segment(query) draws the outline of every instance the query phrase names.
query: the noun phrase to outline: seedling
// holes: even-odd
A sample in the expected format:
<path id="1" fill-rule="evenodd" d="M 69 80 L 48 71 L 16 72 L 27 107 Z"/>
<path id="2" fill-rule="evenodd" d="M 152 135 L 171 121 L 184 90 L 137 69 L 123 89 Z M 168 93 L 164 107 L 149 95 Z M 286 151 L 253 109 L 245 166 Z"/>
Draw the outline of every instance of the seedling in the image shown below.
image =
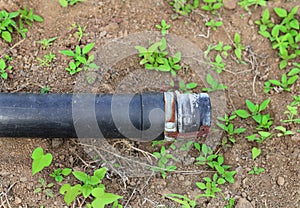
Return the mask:
<path id="1" fill-rule="evenodd" d="M 203 0 L 204 5 L 202 6 L 201 7 L 202 10 L 211 12 L 212 14 L 216 14 L 218 9 L 220 9 L 223 5 L 223 4 L 222 0 Z"/>
<path id="2" fill-rule="evenodd" d="M 281 78 L 281 82 L 278 80 L 272 79 L 266 82 L 265 83 L 264 92 L 267 93 L 272 89 L 274 89 L 278 92 L 280 92 L 284 90 L 289 92 L 291 90 L 290 87 L 292 85 L 297 81 L 299 76 L 297 75 L 292 75 L 294 74 L 294 70 L 287 74 L 289 75 L 283 74 Z"/>
<path id="3" fill-rule="evenodd" d="M 229 51 L 232 47 L 229 45 L 224 45 L 223 42 L 218 42 L 218 44 L 213 46 L 211 45 L 209 45 L 207 50 L 204 53 L 206 58 L 212 50 L 214 50 L 222 53 L 221 54 L 221 55 L 227 57 L 228 55 L 228 49 Z"/>
<path id="4" fill-rule="evenodd" d="M 43 22 L 43 18 L 38 15 L 34 14 L 32 9 L 29 10 L 25 5 L 22 10 L 21 8 L 19 11 L 20 19 L 20 20 L 25 22 L 27 25 L 32 26 L 32 23 L 35 21 L 39 22 Z"/>
<path id="5" fill-rule="evenodd" d="M 270 127 L 273 123 L 272 119 L 270 118 L 270 114 L 264 114 L 266 115 L 261 114 L 262 111 L 266 109 L 270 101 L 270 99 L 266 99 L 260 104 L 255 104 L 250 101 L 251 100 L 246 100 L 246 104 L 248 108 L 251 113 L 245 110 L 239 109 L 235 111 L 236 115 L 237 115 L 240 117 L 245 119 L 250 117 L 258 123 L 258 127 L 257 128 L 258 130 L 265 129 L 270 129 Z"/>
<path id="6" fill-rule="evenodd" d="M 219 185 L 226 183 L 224 182 L 226 181 L 222 178 L 218 178 L 218 175 L 215 173 L 212 178 L 206 177 L 205 177 L 202 179 L 206 182 L 204 183 L 200 182 L 196 182 L 196 186 L 200 189 L 205 191 L 205 194 L 201 194 L 196 197 L 197 198 L 204 197 L 208 197 L 215 198 L 216 196 L 215 194 L 221 191 L 220 187 L 219 189 L 218 186 Z"/>
<path id="7" fill-rule="evenodd" d="M 298 113 L 297 110 L 297 106 L 295 106 L 297 102 L 298 101 L 294 100 L 291 104 L 287 106 L 287 110 L 283 113 L 287 115 L 288 119 L 282 121 L 282 122 L 287 123 L 294 123 L 299 124 L 300 122 L 300 118 L 295 118 L 295 115 L 296 117 Z M 297 98 L 297 96 L 293 96 L 295 100 L 295 97 Z"/>
<path id="8" fill-rule="evenodd" d="M 259 155 L 260 157 L 261 151 L 261 149 L 254 147 L 252 149 L 252 160 L 255 160 Z"/>
<path id="9" fill-rule="evenodd" d="M 80 42 L 83 36 L 87 36 L 87 32 L 86 34 L 85 31 L 87 26 L 85 26 L 82 28 L 78 23 L 77 28 L 77 30 L 74 35 L 74 36 L 78 38 L 78 42 Z"/>
<path id="10" fill-rule="evenodd" d="M 212 66 L 213 70 L 217 71 L 218 75 L 219 74 L 225 69 L 226 64 L 224 63 L 222 58 L 221 55 L 217 54 L 215 58 L 215 62 L 210 62 L 210 63 Z"/>
<path id="11" fill-rule="evenodd" d="M 221 177 L 222 178 L 226 181 L 230 183 L 234 183 L 234 176 L 236 173 L 236 171 L 228 171 L 229 168 L 230 170 L 230 166 L 228 165 L 224 165 L 224 157 L 220 155 L 217 155 L 217 159 L 216 157 L 213 161 L 207 162 L 207 165 L 216 170 Z"/>
<path id="12" fill-rule="evenodd" d="M 13 67 L 9 65 L 10 66 L 7 66 L 6 61 L 4 59 L 0 58 L 0 72 L 1 76 L 3 79 L 7 79 L 9 78 L 9 74 L 11 74 L 11 71 Z"/>
<path id="13" fill-rule="evenodd" d="M 217 27 L 219 27 L 223 25 L 223 22 L 219 21 L 211 20 L 207 22 L 204 24 L 208 27 L 210 27 L 214 30 L 217 30 Z"/>
<path id="14" fill-rule="evenodd" d="M 235 200 L 234 198 L 229 198 L 228 201 L 228 205 L 224 205 L 226 206 L 223 208 L 234 208 Z"/>
<path id="15" fill-rule="evenodd" d="M 263 168 L 259 168 L 261 167 L 254 166 L 253 170 L 251 170 L 247 173 L 250 174 L 260 175 L 258 174 L 265 172 L 265 169 Z"/>
<path id="16" fill-rule="evenodd" d="M 291 135 L 293 135 L 296 134 L 292 131 L 286 129 L 286 128 L 282 126 L 279 126 L 275 127 L 275 130 L 277 130 L 281 132 L 276 135 L 279 137 Z"/>
<path id="17" fill-rule="evenodd" d="M 61 169 L 59 168 L 55 170 L 54 169 L 53 173 L 50 174 L 50 176 L 54 178 L 56 182 L 62 182 L 64 178 L 65 177 L 71 174 L 72 170 L 71 168 L 67 168 Z"/>
<path id="18" fill-rule="evenodd" d="M 265 141 L 267 139 L 272 137 L 272 134 L 270 132 L 262 131 L 258 131 L 258 134 L 253 134 L 249 136 L 245 137 L 249 140 L 247 141 L 255 141 L 259 143 L 261 143 Z"/>
<path id="19" fill-rule="evenodd" d="M 172 5 L 175 11 L 176 12 L 184 16 L 186 16 L 195 9 L 199 6 L 199 0 L 191 0 L 193 1 L 185 0 L 174 0 L 170 2 L 170 5 Z M 192 3 L 189 3 L 190 2 Z"/>
<path id="20" fill-rule="evenodd" d="M 15 20 L 14 22 L 14 18 L 18 16 L 19 14 L 19 12 L 17 12 L 7 13 L 7 12 L 3 10 L 1 11 L 0 12 L 0 32 L 1 36 L 5 41 L 10 43 L 12 41 L 12 37 L 11 34 L 13 31 L 13 29 L 16 29 L 17 31 L 17 26 Z"/>
<path id="21" fill-rule="evenodd" d="M 284 69 L 288 64 L 289 60 L 290 60 L 300 55 L 299 45 L 300 39 L 299 28 L 299 21 L 294 17 L 297 13 L 298 7 L 294 7 L 290 12 L 282 8 L 275 7 L 274 10 L 277 16 L 282 20 L 280 24 L 272 24 L 270 20 L 269 10 L 265 10 L 262 17 L 260 21 L 255 22 L 260 25 L 260 34 L 267 38 L 271 41 L 273 49 L 278 49 L 281 60 L 280 65 L 279 64 L 280 69 Z"/>
<path id="22" fill-rule="evenodd" d="M 44 94 L 47 93 L 51 91 L 51 88 L 47 86 L 43 86 L 40 92 L 42 93 L 40 94 Z"/>
<path id="23" fill-rule="evenodd" d="M 226 140 L 228 140 L 232 142 L 233 143 L 235 143 L 236 139 L 232 136 L 236 134 L 237 135 L 242 133 L 245 132 L 246 128 L 235 128 L 232 122 L 233 119 L 236 118 L 236 115 L 229 116 L 225 115 L 224 117 L 218 117 L 218 120 L 225 122 L 223 123 L 217 123 L 218 127 L 225 131 L 227 134 Z"/>
<path id="24" fill-rule="evenodd" d="M 206 82 L 211 86 L 209 88 L 205 87 L 207 88 L 202 88 L 202 91 L 205 92 L 213 92 L 219 90 L 223 90 L 227 89 L 227 86 L 224 85 L 218 82 L 219 81 L 215 79 L 209 74 L 207 74 L 206 78 Z"/>
<path id="25" fill-rule="evenodd" d="M 59 0 L 60 5 L 63 7 L 67 7 L 69 5 L 73 6 L 74 5 L 80 2 L 84 2 L 86 0 Z"/>
<path id="26" fill-rule="evenodd" d="M 93 62 L 94 60 L 94 55 L 88 56 L 88 54 L 93 48 L 95 44 L 96 43 L 92 43 L 88 44 L 81 49 L 79 45 L 77 45 L 74 52 L 70 50 L 64 50 L 60 51 L 61 54 L 65 54 L 64 55 L 73 57 L 74 61 L 70 61 L 69 63 L 69 67 L 65 69 L 72 75 L 76 73 L 81 71 L 82 69 L 86 70 L 91 69 L 98 69 L 99 67 Z"/>
<path id="27" fill-rule="evenodd" d="M 38 180 L 39 184 L 37 188 L 35 189 L 33 193 L 38 193 L 42 192 L 47 196 L 51 198 L 55 197 L 54 196 L 54 192 L 53 194 L 52 188 L 54 187 L 54 184 L 52 183 L 47 184 L 47 183 L 43 178 L 39 178 Z"/>
<path id="28" fill-rule="evenodd" d="M 53 60 L 55 57 L 55 55 L 50 52 L 49 54 L 44 55 L 44 59 L 42 59 L 38 57 L 37 59 L 40 63 L 39 66 L 50 66 L 50 64 Z"/>
<path id="29" fill-rule="evenodd" d="M 54 41 L 59 37 L 51 37 L 53 38 L 45 39 L 45 38 L 40 41 L 36 42 L 43 45 L 42 46 L 42 47 L 44 50 L 48 48 L 47 47 L 51 46 L 53 41 Z"/>
<path id="30" fill-rule="evenodd" d="M 161 25 L 157 24 L 156 27 L 157 28 L 160 30 L 161 30 L 161 34 L 164 36 L 167 34 L 168 30 L 170 27 L 170 25 L 166 23 L 166 21 L 165 20 L 161 20 Z"/>
<path id="31" fill-rule="evenodd" d="M 194 145 L 195 149 L 199 151 L 199 155 L 196 159 L 197 162 L 194 164 L 199 165 L 204 165 L 208 163 L 213 161 L 214 159 L 218 157 L 218 155 L 213 154 L 213 152 L 211 148 L 205 144 L 200 145 L 198 142 L 195 142 Z"/>
<path id="32" fill-rule="evenodd" d="M 243 60 L 242 59 L 242 51 L 246 49 L 245 48 L 241 43 L 241 38 L 239 34 L 237 33 L 235 33 L 234 38 L 234 45 L 235 49 L 234 52 L 239 61 Z"/>
<path id="33" fill-rule="evenodd" d="M 178 203 L 182 205 L 182 207 L 187 208 L 195 208 L 197 203 L 196 200 L 193 200 L 189 198 L 186 196 L 178 194 L 169 194 L 165 195 L 165 197 Z"/>
<path id="34" fill-rule="evenodd" d="M 33 152 L 31 156 L 32 160 L 33 158 L 32 167 L 32 176 L 33 176 L 37 173 L 41 171 L 46 167 L 50 166 L 53 157 L 52 154 L 49 153 L 45 154 L 44 153 L 43 149 L 41 147 L 37 147 Z"/>
<path id="35" fill-rule="evenodd" d="M 255 5 L 255 9 L 258 6 L 264 6 L 262 7 L 266 6 L 266 0 L 240 0 L 240 2 L 238 3 L 241 7 L 247 11 L 248 11 L 250 6 Z"/>
<path id="36" fill-rule="evenodd" d="M 106 168 L 101 168 L 96 170 L 95 170 L 93 175 L 91 176 L 86 174 L 86 173 L 79 171 L 73 171 L 72 173 L 78 180 L 82 182 L 83 185 L 77 184 L 73 186 L 67 183 L 63 185 L 60 189 L 60 193 L 64 196 L 64 200 L 68 206 L 69 205 L 76 199 L 77 195 L 78 197 L 81 193 L 85 198 L 92 196 L 95 198 L 92 203 L 87 206 L 90 207 L 94 208 L 103 207 L 108 204 L 115 203 L 119 199 L 123 197 L 110 193 L 106 193 L 104 184 L 101 183 L 101 181 L 105 176 L 106 172 Z"/>
<path id="37" fill-rule="evenodd" d="M 178 84 L 179 89 L 175 89 L 178 90 L 179 90 L 184 93 L 190 93 L 192 89 L 195 89 L 198 85 L 197 83 L 193 82 L 192 82 L 185 84 L 184 81 L 179 81 Z M 171 81 L 170 84 L 170 86 L 175 88 L 175 84 L 174 81 Z"/>
<path id="38" fill-rule="evenodd" d="M 167 178 L 166 177 L 167 172 L 170 172 L 175 170 L 178 168 L 174 165 L 168 165 L 169 159 L 171 159 L 175 161 L 177 161 L 177 160 L 173 155 L 166 152 L 165 146 L 162 146 L 160 152 L 154 152 L 153 154 L 158 160 L 158 167 L 153 167 L 150 169 L 156 172 L 160 172 L 163 179 Z"/>

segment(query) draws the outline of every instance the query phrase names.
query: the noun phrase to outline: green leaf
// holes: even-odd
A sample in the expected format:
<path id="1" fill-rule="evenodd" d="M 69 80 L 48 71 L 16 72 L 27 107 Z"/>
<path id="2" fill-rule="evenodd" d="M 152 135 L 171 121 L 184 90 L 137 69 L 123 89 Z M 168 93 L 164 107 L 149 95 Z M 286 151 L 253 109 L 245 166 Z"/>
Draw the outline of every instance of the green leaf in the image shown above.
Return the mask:
<path id="1" fill-rule="evenodd" d="M 266 108 L 270 102 L 270 99 L 268 99 L 264 100 L 260 105 L 259 108 L 259 112 L 263 111 L 265 108 L 266 110 Z"/>
<path id="2" fill-rule="evenodd" d="M 233 133 L 235 134 L 239 134 L 245 132 L 246 128 L 237 128 L 239 129 L 235 129 Z"/>
<path id="3" fill-rule="evenodd" d="M 67 7 L 68 5 L 68 1 L 66 0 L 59 0 L 60 5 L 63 7 Z"/>
<path id="4" fill-rule="evenodd" d="M 226 180 L 222 178 L 218 178 L 217 183 L 220 185 L 224 184 L 226 181 Z"/>
<path id="5" fill-rule="evenodd" d="M 294 76 L 289 78 L 287 82 L 290 86 L 291 85 L 295 82 L 297 81 L 298 77 L 298 75 L 296 75 Z"/>
<path id="6" fill-rule="evenodd" d="M 49 166 L 51 163 L 53 158 L 51 153 L 44 154 L 43 150 L 40 146 L 33 151 L 32 156 L 31 156 L 33 160 L 32 167 L 32 176 L 39 172 L 44 168 Z"/>
<path id="7" fill-rule="evenodd" d="M 91 44 L 87 44 L 87 45 L 83 47 L 82 52 L 83 55 L 86 54 L 92 50 L 95 44 L 96 43 L 89 43 Z"/>
<path id="8" fill-rule="evenodd" d="M 257 106 L 249 100 L 246 100 L 246 104 L 248 108 L 252 113 L 256 113 L 257 111 Z"/>
<path id="9" fill-rule="evenodd" d="M 235 44 L 237 44 L 241 42 L 240 36 L 237 32 L 236 34 L 235 32 L 234 39 Z"/>
<path id="10" fill-rule="evenodd" d="M 64 55 L 75 57 L 75 53 L 73 51 L 69 50 L 61 50 L 60 53 Z"/>
<path id="11" fill-rule="evenodd" d="M 89 197 L 93 189 L 94 188 L 90 185 L 85 184 L 81 187 L 81 191 L 84 197 L 85 198 Z"/>
<path id="12" fill-rule="evenodd" d="M 206 185 L 204 183 L 200 182 L 196 182 L 196 185 L 199 189 L 204 190 L 206 189 Z"/>
<path id="13" fill-rule="evenodd" d="M 94 177 L 95 176 L 99 179 L 97 180 L 102 180 L 105 176 L 107 170 L 104 166 L 104 168 L 97 169 L 94 173 Z"/>
<path id="14" fill-rule="evenodd" d="M 92 206 L 95 208 L 102 208 L 102 207 L 104 208 L 104 205 L 110 204 L 114 202 L 115 201 L 116 201 L 121 198 L 123 198 L 122 196 L 116 195 L 112 193 L 103 193 L 100 198 L 96 197 L 96 199 L 92 202 Z"/>
<path id="15" fill-rule="evenodd" d="M 255 160 L 261 153 L 261 149 L 254 147 L 252 149 L 252 159 Z"/>
<path id="16" fill-rule="evenodd" d="M 33 19 L 38 22 L 43 22 L 43 18 L 41 16 L 37 15 L 33 15 Z"/>
<path id="17" fill-rule="evenodd" d="M 70 174 L 71 174 L 72 170 L 71 168 L 64 168 L 61 173 L 62 175 L 67 176 Z"/>
<path id="18" fill-rule="evenodd" d="M 277 86 L 281 86 L 281 82 L 277 80 L 269 80 L 270 83 Z"/>
<path id="19" fill-rule="evenodd" d="M 12 40 L 12 38 L 10 32 L 6 31 L 3 31 L 1 35 L 4 40 L 10 43 Z"/>
<path id="20" fill-rule="evenodd" d="M 292 76 L 298 74 L 300 71 L 300 69 L 298 68 L 293 68 L 288 74 L 288 76 Z M 0 66 L 0 68 L 1 68 L 1 67 Z"/>
<path id="21" fill-rule="evenodd" d="M 275 13 L 280 17 L 283 18 L 287 16 L 287 11 L 285 9 L 276 7 L 277 8 L 274 8 Z"/>
<path id="22" fill-rule="evenodd" d="M 197 87 L 197 83 L 193 82 L 189 83 L 186 85 L 186 88 L 191 89 L 193 89 Z"/>
<path id="23" fill-rule="evenodd" d="M 135 48 L 140 52 L 138 53 L 143 54 L 148 52 L 146 48 L 141 46 L 135 46 Z"/>
<path id="24" fill-rule="evenodd" d="M 250 115 L 248 111 L 240 109 L 239 109 L 234 112 L 240 117 L 245 119 L 246 118 L 250 117 Z"/>
<path id="25" fill-rule="evenodd" d="M 75 176 L 74 177 L 81 181 L 85 183 L 86 181 L 87 179 L 88 181 L 89 177 L 86 173 L 79 171 L 74 171 L 71 173 Z"/>
<path id="26" fill-rule="evenodd" d="M 64 184 L 60 189 L 60 194 L 64 195 L 64 200 L 68 206 L 75 200 L 77 196 L 81 194 L 81 185 L 78 184 L 74 186 L 72 186 L 69 184 Z"/>

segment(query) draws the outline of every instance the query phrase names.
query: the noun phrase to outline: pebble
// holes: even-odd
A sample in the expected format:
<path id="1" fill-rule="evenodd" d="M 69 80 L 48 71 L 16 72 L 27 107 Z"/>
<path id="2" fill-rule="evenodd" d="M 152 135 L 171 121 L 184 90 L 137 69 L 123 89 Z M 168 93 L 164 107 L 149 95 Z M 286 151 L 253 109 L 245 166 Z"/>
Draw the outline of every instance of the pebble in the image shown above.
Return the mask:
<path id="1" fill-rule="evenodd" d="M 21 198 L 20 198 L 16 196 L 14 202 L 16 204 L 21 204 L 22 201 Z"/>
<path id="2" fill-rule="evenodd" d="M 235 207 L 236 208 L 253 208 L 252 204 L 246 199 L 244 198 L 240 198 L 237 203 Z"/>
<path id="3" fill-rule="evenodd" d="M 100 38 L 105 37 L 107 33 L 105 30 L 103 31 L 101 31 L 99 35 L 100 35 Z"/>
<path id="4" fill-rule="evenodd" d="M 179 181 L 184 181 L 185 177 L 184 179 L 184 176 L 180 175 L 178 178 Z"/>
<path id="5" fill-rule="evenodd" d="M 280 176 L 277 178 L 277 183 L 279 186 L 283 186 L 285 182 L 285 181 L 284 177 Z"/>
<path id="6" fill-rule="evenodd" d="M 230 10 L 231 10 L 235 9 L 237 5 L 237 1 L 235 0 L 223 0 L 224 8 Z"/>
<path id="7" fill-rule="evenodd" d="M 20 182 L 26 182 L 27 180 L 27 178 L 25 177 L 21 177 L 20 180 Z"/>

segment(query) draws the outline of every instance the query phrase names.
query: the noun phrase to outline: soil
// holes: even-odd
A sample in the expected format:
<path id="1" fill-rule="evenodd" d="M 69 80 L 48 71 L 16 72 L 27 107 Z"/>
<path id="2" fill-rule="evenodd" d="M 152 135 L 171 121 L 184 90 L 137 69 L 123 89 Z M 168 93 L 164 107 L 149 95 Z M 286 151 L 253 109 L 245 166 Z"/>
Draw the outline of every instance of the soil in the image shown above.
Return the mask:
<path id="1" fill-rule="evenodd" d="M 172 8 L 165 0 L 147 1 L 114 0 L 110 1 L 88 0 L 71 7 L 62 8 L 57 1 L 27 0 L 19 1 L 0 1 L 0 10 L 14 11 L 25 5 L 44 18 L 43 23 L 34 23 L 27 34 L 26 40 L 14 33 L 12 44 L 0 41 L 0 56 L 8 54 L 14 58 L 10 63 L 13 67 L 13 79 L 1 80 L 1 92 L 30 92 L 39 93 L 42 86 L 50 87 L 52 93 L 69 93 L 82 91 L 96 93 L 132 92 L 168 90 L 168 77 L 156 72 L 139 71 L 139 59 L 131 53 L 126 45 L 147 44 L 146 31 L 156 31 L 149 34 L 153 41 L 158 33 L 155 27 L 164 18 L 171 26 L 168 37 L 176 50 L 180 49 L 185 56 L 188 67 L 180 73 L 180 78 L 186 81 L 197 81 L 203 78 L 203 71 L 207 70 L 207 60 L 202 57 L 208 45 L 222 41 L 226 44 L 231 44 L 235 32 L 241 33 L 242 43 L 254 52 L 259 66 L 254 69 L 250 64 L 237 64 L 231 51 L 229 57 L 225 59 L 227 69 L 219 77 L 228 89 L 220 94 L 211 94 L 214 118 L 244 107 L 246 98 L 258 103 L 267 98 L 271 98 L 271 106 L 266 110 L 274 119 L 274 124 L 279 124 L 284 115 L 285 108 L 300 91 L 299 81 L 295 84 L 290 92 L 264 94 L 263 89 L 264 81 L 271 78 L 279 78 L 282 72 L 278 68 L 279 59 L 269 42 L 258 34 L 258 28 L 254 23 L 260 16 L 264 8 L 253 7 L 247 12 L 240 7 L 235 0 L 223 0 L 226 6 L 219 15 L 224 25 L 215 31 L 206 29 L 205 22 L 209 19 L 218 17 L 197 9 L 187 17 L 171 18 Z M 246 134 L 236 137 L 237 141 L 231 148 L 223 148 L 218 145 L 219 141 L 206 139 L 206 142 L 225 157 L 225 163 L 230 165 L 237 171 L 234 184 L 228 184 L 221 187 L 223 195 L 210 199 L 200 200 L 200 207 L 223 207 L 227 203 L 225 199 L 231 197 L 235 199 L 235 207 L 259 208 L 264 207 L 292 208 L 300 207 L 300 136 L 273 138 L 261 144 L 249 143 L 244 137 L 253 127 L 253 123 L 237 120 L 234 125 L 247 128 Z M 87 147 L 82 140 L 70 139 L 14 138 L 0 138 L 0 207 L 67 207 L 59 193 L 59 184 L 54 185 L 55 198 L 51 198 L 42 193 L 33 193 L 38 185 L 38 178 L 42 177 L 49 183 L 54 181 L 49 175 L 56 167 L 71 167 L 76 170 L 83 170 L 91 173 L 95 167 L 106 166 L 102 159 L 114 160 L 102 153 L 100 162 L 87 153 Z M 200 193 L 195 184 L 205 176 L 212 174 L 193 164 L 196 154 L 191 150 L 183 155 L 176 164 L 179 171 L 174 173 L 168 173 L 166 179 L 162 179 L 159 173 L 137 172 L 140 167 L 131 167 L 121 171 L 108 165 L 108 173 L 104 181 L 108 191 L 125 197 L 119 202 L 125 207 L 162 207 L 175 208 L 181 206 L 162 196 L 171 193 L 186 195 L 192 198 Z M 72 29 L 73 22 L 85 26 L 87 35 L 82 38 L 80 45 L 96 42 L 94 50 L 97 63 L 107 65 L 97 72 L 98 76 L 97 85 L 89 88 L 80 81 L 80 74 L 71 76 L 65 69 L 70 59 L 60 54 L 59 50 L 72 49 L 77 45 L 77 39 L 74 35 L 76 29 Z M 159 147 L 152 147 L 150 142 L 145 143 L 125 140 L 111 140 L 100 144 L 113 146 L 126 156 L 142 160 L 147 152 L 159 151 Z M 31 177 L 31 153 L 38 146 L 53 154 L 54 165 Z M 50 51 L 57 56 L 50 67 L 40 67 L 36 57 L 42 57 Z M 280 6 L 289 9 L 300 3 L 295 0 L 288 1 L 270 1 L 266 4 L 269 9 Z M 38 41 L 49 37 L 58 37 L 49 48 L 44 51 Z M 251 158 L 251 150 L 253 146 L 261 147 L 262 154 L 255 162 Z M 255 165 L 265 168 L 265 172 L 259 175 L 249 175 L 248 171 Z M 188 58 L 190 54 L 199 59 L 202 64 L 198 70 Z M 72 207 L 81 207 L 76 201 Z M 245 52 L 243 56 L 249 59 L 249 54 Z M 195 91 L 200 91 L 203 84 L 199 86 Z M 211 58 L 216 54 L 210 53 Z"/>

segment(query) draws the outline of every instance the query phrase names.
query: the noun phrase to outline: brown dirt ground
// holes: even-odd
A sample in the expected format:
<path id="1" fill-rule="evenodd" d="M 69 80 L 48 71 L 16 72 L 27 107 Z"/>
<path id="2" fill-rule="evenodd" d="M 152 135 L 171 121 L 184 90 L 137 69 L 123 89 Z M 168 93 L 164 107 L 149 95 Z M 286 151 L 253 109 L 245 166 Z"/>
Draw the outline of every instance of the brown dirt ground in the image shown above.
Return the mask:
<path id="1" fill-rule="evenodd" d="M 207 18 L 214 17 L 198 9 L 187 17 L 181 17 L 175 20 L 170 19 L 172 11 L 166 0 L 148 1 L 121 0 L 103 1 L 90 0 L 65 9 L 60 7 L 58 1 L 27 0 L 21 1 L 8 0 L 7 2 L 0 1 L 0 9 L 15 10 L 25 5 L 44 18 L 44 22 L 34 24 L 30 29 L 24 41 L 16 33 L 11 44 L 0 42 L 0 55 L 9 54 L 13 57 L 13 79 L 1 81 L 1 92 L 40 92 L 41 86 L 49 86 L 54 93 L 68 93 L 73 92 L 77 74 L 71 77 L 64 69 L 68 63 L 69 59 L 59 54 L 59 50 L 73 48 L 77 44 L 76 37 L 71 35 L 75 32 L 68 30 L 74 22 L 83 26 L 87 26 L 88 35 L 83 38 L 81 45 L 96 41 L 96 50 L 115 38 L 125 38 L 134 33 L 146 31 L 155 31 L 155 25 L 164 19 L 171 24 L 170 34 L 175 34 L 190 41 L 204 51 L 209 44 L 216 44 L 219 40 L 230 45 L 235 31 L 241 34 L 243 44 L 251 47 L 256 54 L 267 56 L 267 59 L 257 59 L 261 65 L 258 69 L 259 75 L 255 83 L 256 97 L 253 93 L 252 85 L 255 72 L 250 66 L 237 64 L 231 56 L 226 59 L 227 71 L 221 74 L 222 82 L 229 87 L 226 91 L 227 109 L 228 113 L 236 109 L 245 107 L 244 102 L 248 99 L 258 102 L 271 97 L 271 107 L 267 109 L 275 119 L 276 125 L 283 118 L 286 105 L 291 102 L 293 95 L 299 93 L 299 80 L 294 86 L 291 93 L 277 93 L 267 94 L 263 93 L 263 80 L 279 76 L 278 61 L 276 52 L 272 50 L 270 43 L 257 34 L 258 29 L 253 22 L 258 19 L 263 9 L 259 7 L 246 12 L 238 6 L 233 10 L 222 9 L 221 16 L 224 26 L 215 31 L 210 31 L 208 39 L 198 35 L 207 34 L 207 29 L 204 25 Z M 241 136 L 233 147 L 223 150 L 226 162 L 232 166 L 237 172 L 234 184 L 222 186 L 223 195 L 213 199 L 201 200 L 201 207 L 223 207 L 225 202 L 224 197 L 234 197 L 240 206 L 243 201 L 244 207 L 276 207 L 281 208 L 300 207 L 300 143 L 299 134 L 291 138 L 274 138 L 260 145 L 263 154 L 254 162 L 251 158 L 251 149 L 254 143 L 249 143 Z M 6 193 L 11 186 L 6 199 L 0 195 L 0 207 L 8 207 L 7 200 L 14 207 L 65 207 L 62 196 L 58 194 L 58 186 L 54 186 L 55 198 L 49 198 L 42 194 L 34 194 L 38 177 L 43 177 L 50 182 L 54 181 L 48 175 L 54 168 L 48 168 L 38 176 L 31 177 L 31 153 L 38 145 L 54 155 L 54 167 L 72 167 L 76 169 L 91 171 L 91 166 L 87 166 L 83 161 L 91 161 L 76 140 L 53 141 L 49 139 L 33 139 L 1 138 L 0 143 L 0 193 Z M 111 169 L 105 181 L 108 191 L 124 196 L 120 203 L 129 207 L 163 207 L 174 208 L 180 206 L 161 196 L 170 193 L 186 194 L 191 197 L 199 194 L 195 182 L 200 181 L 205 174 L 168 174 L 166 180 L 161 179 L 159 174 L 143 177 L 130 177 L 126 181 Z M 133 70 L 138 63 L 136 59 L 129 59 L 104 76 L 103 85 L 97 92 L 114 92 L 119 81 Z M 36 57 L 42 57 L 50 50 L 57 56 L 51 67 L 40 67 Z M 148 151 L 154 151 L 149 143 L 123 142 L 119 148 L 124 148 L 132 154 L 139 154 L 125 146 L 129 144 Z M 283 6 L 288 9 L 299 4 L 299 0 L 269 2 L 267 7 Z M 44 51 L 36 41 L 55 36 L 59 36 L 50 48 Z M 246 174 L 256 163 L 267 170 L 258 176 Z M 177 164 L 179 170 L 202 170 L 192 164 Z M 238 120 L 235 125 L 249 128 L 253 124 Z M 278 181 L 279 176 L 284 178 L 284 183 L 279 186 Z M 193 80 L 193 73 L 189 73 L 185 80 Z"/>

